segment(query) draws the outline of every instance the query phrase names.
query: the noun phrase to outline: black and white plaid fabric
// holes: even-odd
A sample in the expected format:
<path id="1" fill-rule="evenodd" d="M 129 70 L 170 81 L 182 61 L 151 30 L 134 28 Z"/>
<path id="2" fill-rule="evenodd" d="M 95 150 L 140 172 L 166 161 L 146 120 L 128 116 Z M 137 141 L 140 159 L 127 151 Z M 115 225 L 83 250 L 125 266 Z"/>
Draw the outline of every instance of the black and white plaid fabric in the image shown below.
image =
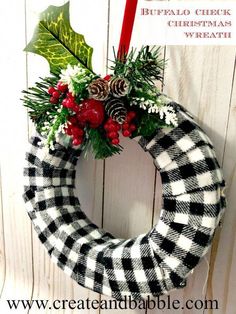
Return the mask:
<path id="1" fill-rule="evenodd" d="M 144 299 L 148 296 L 155 296 L 166 293 L 173 289 L 185 286 L 187 276 L 207 252 L 225 207 L 225 198 L 223 194 L 224 184 L 221 170 L 216 158 L 212 143 L 203 131 L 183 108 L 175 103 L 179 121 L 178 127 L 159 130 L 153 139 L 140 138 L 136 139 L 145 151 L 151 154 L 155 164 L 161 175 L 163 187 L 163 205 L 159 221 L 150 232 L 128 240 L 114 238 L 113 236 L 91 222 L 82 211 L 75 191 L 75 171 L 78 153 L 71 148 L 67 148 L 56 142 L 55 149 L 50 151 L 42 145 L 41 138 L 37 135 L 31 139 L 31 148 L 26 157 L 27 162 L 24 170 L 25 184 L 24 199 L 26 203 L 28 212 L 40 240 L 44 245 L 53 260 L 69 275 L 81 285 L 100 293 L 120 299 L 130 295 L 133 299 Z"/>

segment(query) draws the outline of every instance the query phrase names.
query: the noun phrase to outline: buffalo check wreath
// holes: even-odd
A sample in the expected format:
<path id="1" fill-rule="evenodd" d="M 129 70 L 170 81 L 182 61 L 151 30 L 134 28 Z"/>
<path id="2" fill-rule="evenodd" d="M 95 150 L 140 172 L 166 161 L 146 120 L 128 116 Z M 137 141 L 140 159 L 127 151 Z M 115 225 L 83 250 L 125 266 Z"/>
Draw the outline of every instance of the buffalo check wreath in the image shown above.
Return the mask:
<path id="1" fill-rule="evenodd" d="M 60 7 L 51 6 L 41 14 L 39 25 L 33 38 L 26 49 L 44 56 L 48 59 L 52 75 L 38 82 L 35 86 L 24 92 L 23 102 L 29 109 L 30 116 L 35 123 L 38 132 L 30 139 L 30 149 L 26 154 L 24 198 L 29 216 L 40 239 L 54 262 L 80 285 L 100 293 L 119 299 L 129 296 L 134 299 L 142 299 L 167 293 L 173 289 L 185 287 L 188 276 L 208 250 L 225 208 L 224 181 L 212 143 L 209 138 L 184 108 L 159 92 L 153 81 L 162 78 L 161 74 L 164 64 L 159 55 L 159 48 L 144 47 L 138 52 L 133 50 L 122 60 L 116 56 L 112 69 L 114 73 L 102 79 L 91 70 L 91 48 L 86 44 L 82 35 L 73 32 L 69 23 L 69 5 Z M 162 209 L 159 221 L 149 232 L 128 240 L 116 238 L 90 221 L 81 209 L 75 186 L 76 165 L 80 155 L 90 149 L 97 158 L 106 158 L 123 150 L 118 141 L 120 134 L 135 139 L 147 153 L 151 155 L 155 165 L 161 176 L 163 189 Z M 47 49 L 48 41 L 55 43 Z"/>

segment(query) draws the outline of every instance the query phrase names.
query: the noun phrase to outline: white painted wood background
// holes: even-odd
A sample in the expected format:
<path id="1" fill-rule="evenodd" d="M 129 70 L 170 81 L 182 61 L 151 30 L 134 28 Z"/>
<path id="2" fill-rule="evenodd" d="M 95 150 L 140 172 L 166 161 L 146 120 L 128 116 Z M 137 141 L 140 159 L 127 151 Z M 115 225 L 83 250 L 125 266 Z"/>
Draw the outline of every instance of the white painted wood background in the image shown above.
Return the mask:
<path id="1" fill-rule="evenodd" d="M 39 56 L 26 55 L 22 50 L 31 37 L 37 18 L 37 14 L 51 4 L 60 5 L 65 2 L 58 0 L 8 0 L 0 2 L 1 56 L 0 60 L 1 102 L 0 128 L 1 140 L 0 246 L 0 275 L 1 313 L 8 313 L 6 306 L 6 299 L 84 299 L 89 298 L 98 300 L 105 297 L 78 286 L 52 263 L 33 230 L 22 200 L 22 173 L 24 157 L 27 145 L 27 140 L 33 129 L 27 118 L 27 114 L 20 101 L 20 91 L 35 82 L 38 77 L 48 74 L 48 63 Z M 217 232 L 212 249 L 208 256 L 210 267 L 209 273 L 207 262 L 203 261 L 195 270 L 185 289 L 171 293 L 172 299 L 179 299 L 181 303 L 189 299 L 218 299 L 220 310 L 181 310 L 176 313 L 236 314 L 236 171 L 236 110 L 235 47 L 223 47 L 213 46 L 201 47 L 169 46 L 162 49 L 169 62 L 165 75 L 164 91 L 188 108 L 195 115 L 214 142 L 219 160 L 223 167 L 227 185 L 228 206 L 222 229 Z M 127 140 L 123 143 L 126 149 L 121 155 L 105 161 L 80 160 L 77 173 L 78 193 L 84 210 L 94 222 L 120 237 L 131 237 L 149 230 L 158 219 L 161 196 L 161 184 L 150 157 L 144 153 L 136 143 Z M 71 0 L 71 23 L 75 30 L 84 34 L 87 41 L 94 48 L 93 63 L 96 72 L 106 74 L 106 59 L 112 57 L 112 45 L 117 48 L 125 0 Z M 159 311 L 103 310 L 86 310 L 79 313 L 128 313 L 153 314 Z M 133 45 L 138 47 L 142 44 L 138 38 L 138 27 L 134 29 Z M 52 311 L 48 310 L 44 313 L 72 313 L 77 311 L 68 310 Z M 14 311 L 21 314 L 29 311 Z M 38 313 L 35 309 L 28 313 Z M 166 310 L 161 313 L 174 313 Z"/>

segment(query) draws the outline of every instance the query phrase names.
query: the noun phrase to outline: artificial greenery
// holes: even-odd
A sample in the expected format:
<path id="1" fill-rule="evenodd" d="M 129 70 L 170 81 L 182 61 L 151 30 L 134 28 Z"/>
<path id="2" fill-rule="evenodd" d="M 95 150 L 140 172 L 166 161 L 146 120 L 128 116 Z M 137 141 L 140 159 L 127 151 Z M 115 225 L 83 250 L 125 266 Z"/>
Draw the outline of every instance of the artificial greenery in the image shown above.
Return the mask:
<path id="1" fill-rule="evenodd" d="M 159 91 L 156 87 L 157 86 L 152 86 L 147 90 L 144 89 L 143 86 L 139 88 L 134 88 L 132 92 L 131 90 L 130 96 L 131 98 L 134 97 L 138 99 L 143 99 L 156 102 Z"/>
<path id="2" fill-rule="evenodd" d="M 143 90 L 147 90 L 152 89 L 155 85 L 156 80 L 163 81 L 163 73 L 165 62 L 161 57 L 161 48 L 155 46 L 151 48 L 148 46 L 143 46 L 140 51 L 137 52 L 137 50 L 132 48 L 129 54 L 123 57 L 125 58 L 120 60 L 120 56 L 114 52 L 115 58 L 111 67 L 110 68 L 114 73 L 115 76 L 122 77 L 126 78 L 130 83 L 131 91 L 133 87 L 134 88 L 142 88 Z"/>
<path id="3" fill-rule="evenodd" d="M 53 122 L 50 126 L 46 132 L 48 133 L 47 136 L 47 144 L 50 146 L 51 143 L 55 140 L 56 136 L 57 133 L 61 126 L 62 125 L 64 125 L 67 121 L 67 117 L 68 119 L 69 114 L 68 110 L 66 108 L 62 108 L 58 113 L 56 117 L 55 117 Z M 47 130 L 47 127 L 46 128 Z"/>
<path id="4" fill-rule="evenodd" d="M 90 83 L 94 80 L 98 78 L 100 76 L 94 75 L 93 75 L 90 73 L 88 73 L 86 79 L 82 78 L 80 81 L 79 79 L 73 80 L 71 82 L 73 86 L 73 90 L 75 95 L 76 95 L 76 101 L 79 103 L 85 99 L 86 99 L 89 97 L 89 93 L 87 88 L 89 84 Z"/>
<path id="5" fill-rule="evenodd" d="M 133 137 L 138 136 L 142 136 L 148 138 L 152 137 L 155 133 L 156 133 L 157 129 L 162 128 L 165 126 L 165 123 L 160 119 L 158 115 L 148 113 L 144 111 L 141 113 L 143 114 L 139 113 L 138 120 L 137 124 L 138 126 L 137 130 L 134 132 Z"/>
<path id="6" fill-rule="evenodd" d="M 83 149 L 86 153 L 86 151 L 91 151 L 96 159 L 104 159 L 113 155 L 121 152 L 123 148 L 119 145 L 114 146 L 110 143 L 109 139 L 106 138 L 103 133 L 103 130 L 98 128 L 97 129 L 89 128 L 86 133 L 88 137 L 85 144 Z"/>
<path id="7" fill-rule="evenodd" d="M 36 125 L 37 131 L 42 132 L 43 126 L 44 128 L 45 123 L 50 123 L 57 117 L 59 108 L 61 107 L 60 104 L 52 104 L 50 101 L 50 97 L 48 93 L 48 88 L 51 86 L 55 86 L 60 78 L 55 74 L 51 76 L 45 78 L 41 78 L 40 77 L 41 81 L 36 82 L 34 87 L 29 87 L 27 91 L 25 90 L 23 91 L 24 97 L 22 100 L 25 107 L 29 108 L 28 112 L 31 119 Z"/>

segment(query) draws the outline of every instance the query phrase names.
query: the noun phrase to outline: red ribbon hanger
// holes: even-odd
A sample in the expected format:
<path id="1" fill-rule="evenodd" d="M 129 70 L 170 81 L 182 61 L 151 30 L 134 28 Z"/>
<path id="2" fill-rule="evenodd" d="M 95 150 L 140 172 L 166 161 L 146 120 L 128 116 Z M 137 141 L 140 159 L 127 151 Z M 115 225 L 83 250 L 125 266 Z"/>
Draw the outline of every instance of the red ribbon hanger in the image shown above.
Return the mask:
<path id="1" fill-rule="evenodd" d="M 138 0 L 126 0 L 126 4 L 124 12 L 123 22 L 122 27 L 118 51 L 118 58 L 123 61 L 125 62 L 125 57 L 128 53 L 132 34 L 134 23 L 136 12 Z"/>

